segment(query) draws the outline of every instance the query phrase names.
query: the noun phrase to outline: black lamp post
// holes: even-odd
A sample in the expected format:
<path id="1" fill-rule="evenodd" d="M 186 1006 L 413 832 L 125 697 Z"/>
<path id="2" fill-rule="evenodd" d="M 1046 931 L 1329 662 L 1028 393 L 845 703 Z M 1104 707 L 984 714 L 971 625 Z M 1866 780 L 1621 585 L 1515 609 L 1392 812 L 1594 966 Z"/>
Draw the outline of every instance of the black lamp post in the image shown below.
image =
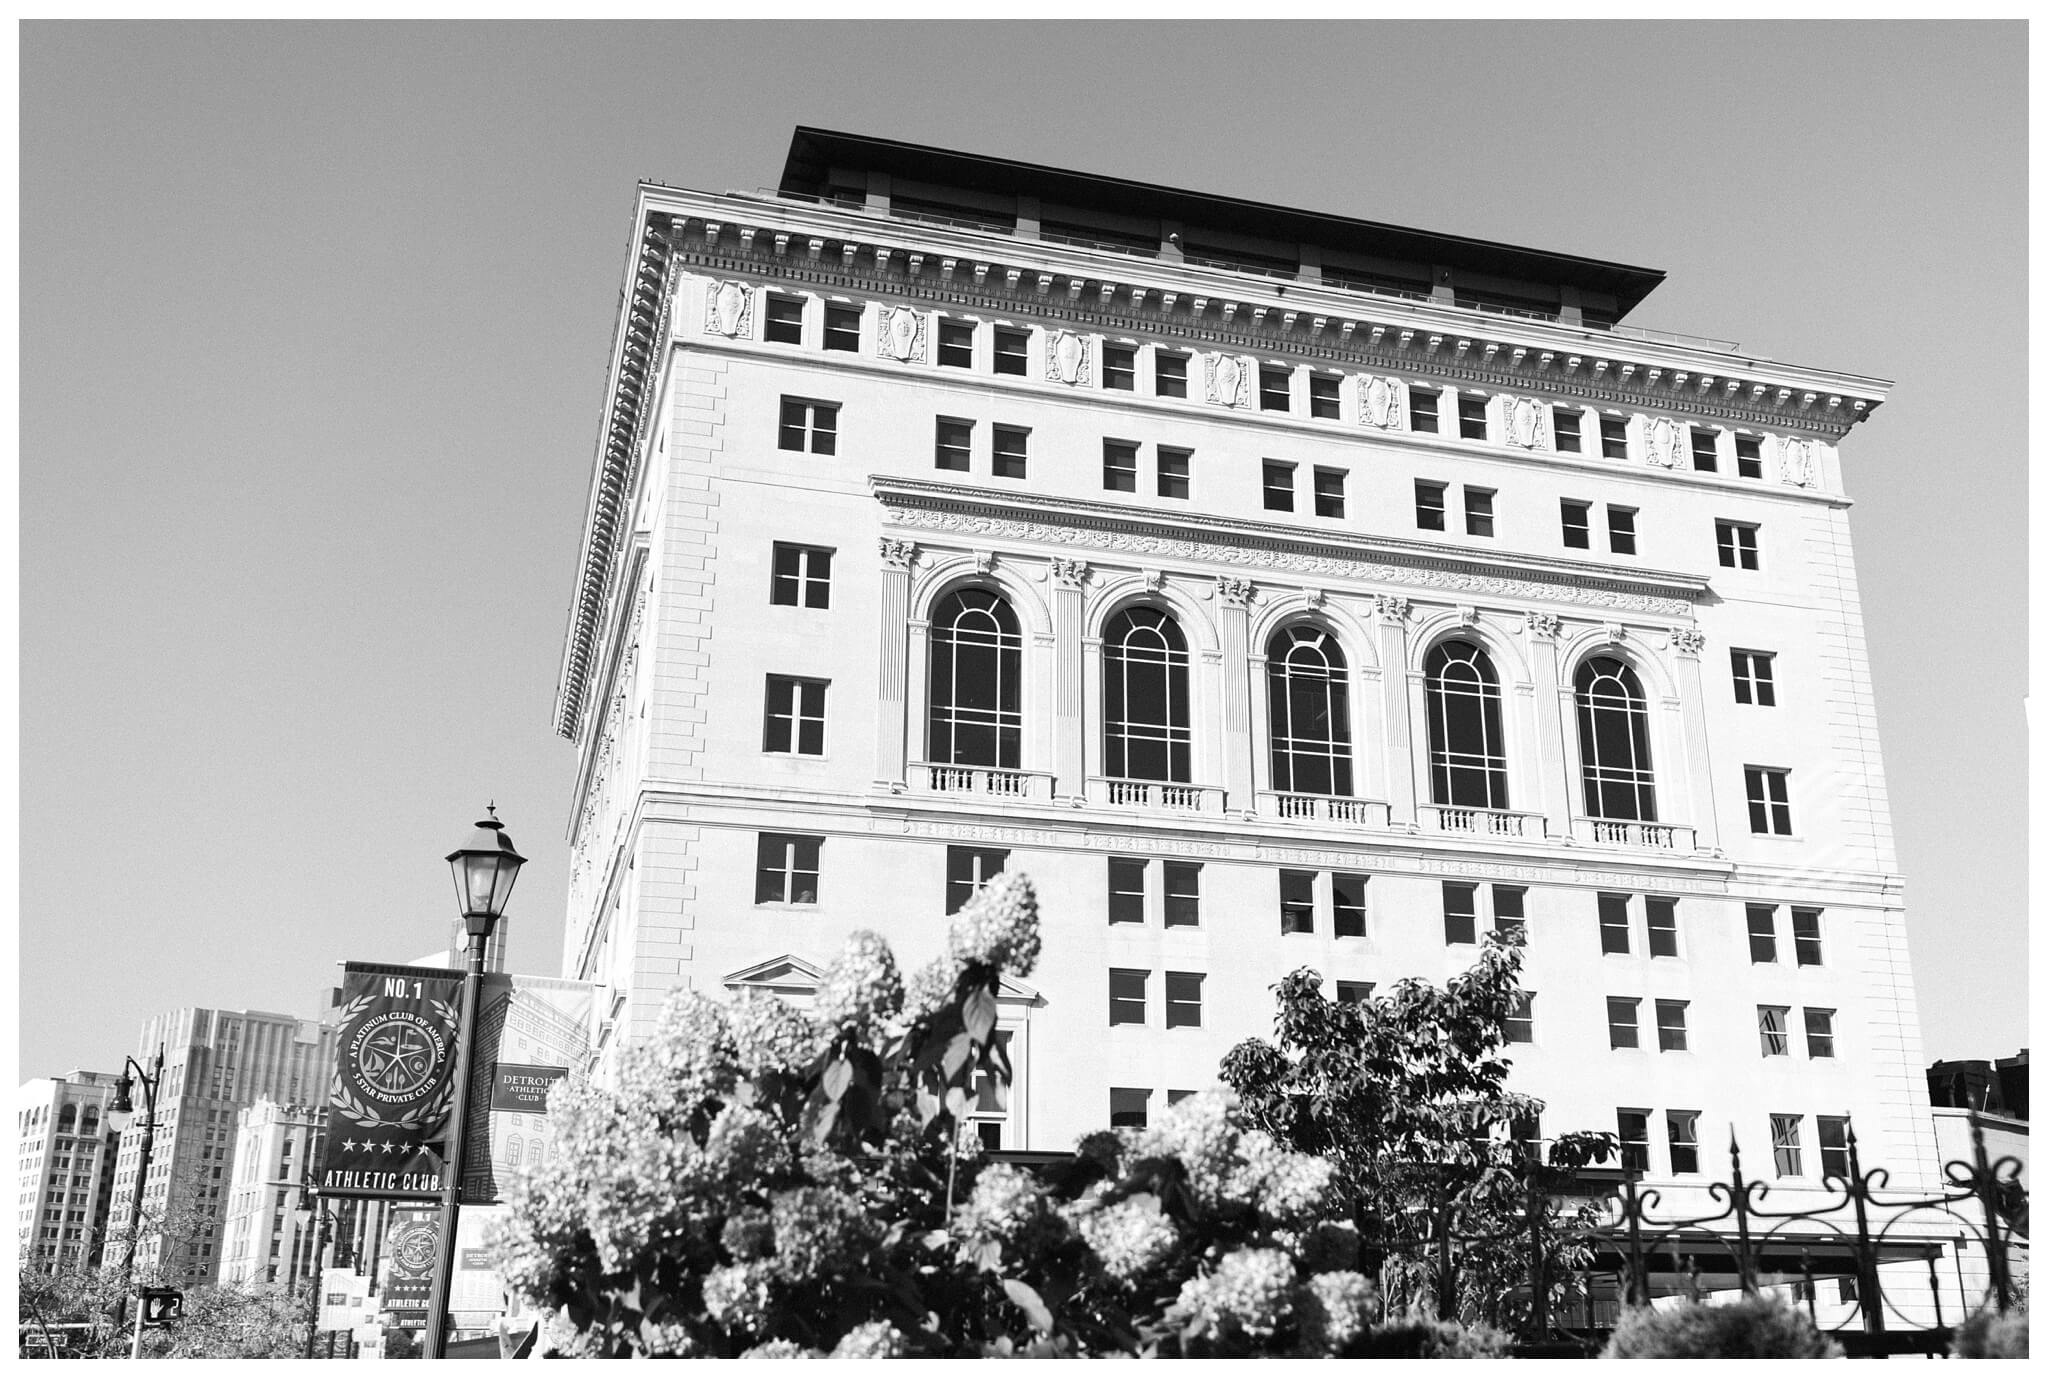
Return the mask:
<path id="1" fill-rule="evenodd" d="M 294 1217 L 302 1232 L 309 1225 L 318 1225 L 309 1267 L 310 1285 L 309 1313 L 304 1358 L 315 1358 L 315 1345 L 324 1288 L 325 1255 L 330 1236 L 330 1226 L 336 1221 L 333 1213 L 321 1203 L 317 1191 L 309 1180 L 299 1183 L 299 1203 L 294 1209 Z"/>
<path id="2" fill-rule="evenodd" d="M 123 1265 L 123 1309 L 132 1290 L 143 1197 L 147 1182 L 157 1127 L 157 1097 L 163 1074 L 164 1050 L 161 1044 L 153 1059 L 151 1070 L 146 1074 L 131 1056 L 127 1058 L 106 1117 L 109 1127 L 124 1134 L 135 1116 L 132 1095 L 135 1082 L 140 1081 L 144 1098 L 143 1134 L 136 1177 L 131 1193 L 131 1203 Z M 144 1321 L 142 1309 L 138 1304 L 131 1358 L 140 1359 Z"/>
<path id="3" fill-rule="evenodd" d="M 445 1358 L 449 1302 L 455 1259 L 455 1238 L 463 1169 L 468 1087 L 480 988 L 488 940 L 503 913 L 524 858 L 517 853 L 491 805 L 466 841 L 446 858 L 451 867 L 468 938 L 468 961 L 460 1007 L 454 1078 L 447 1132 L 437 1242 L 438 1255 L 430 1294 L 425 1341 L 425 1358 Z"/>

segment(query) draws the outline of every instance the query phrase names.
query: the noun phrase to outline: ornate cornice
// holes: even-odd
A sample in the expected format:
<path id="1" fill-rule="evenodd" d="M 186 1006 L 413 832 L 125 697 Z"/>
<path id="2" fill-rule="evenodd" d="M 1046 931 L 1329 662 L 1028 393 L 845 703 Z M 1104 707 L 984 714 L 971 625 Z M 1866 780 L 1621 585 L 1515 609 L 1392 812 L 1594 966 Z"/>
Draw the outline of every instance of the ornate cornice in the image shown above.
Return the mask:
<path id="1" fill-rule="evenodd" d="M 1339 578 L 1400 589 L 1422 589 L 1524 603 L 1532 600 L 1687 619 L 1707 587 L 1706 580 L 1675 572 L 1625 571 L 1541 556 L 1492 557 L 1395 538 L 1336 532 L 1309 532 L 1271 522 L 1203 513 L 1176 513 L 1169 517 L 1122 505 L 1079 498 L 1034 497 L 1023 501 L 977 488 L 876 474 L 868 480 L 890 527 L 1104 552 L 1143 569 L 1160 557 L 1274 571 L 1299 577 Z"/>

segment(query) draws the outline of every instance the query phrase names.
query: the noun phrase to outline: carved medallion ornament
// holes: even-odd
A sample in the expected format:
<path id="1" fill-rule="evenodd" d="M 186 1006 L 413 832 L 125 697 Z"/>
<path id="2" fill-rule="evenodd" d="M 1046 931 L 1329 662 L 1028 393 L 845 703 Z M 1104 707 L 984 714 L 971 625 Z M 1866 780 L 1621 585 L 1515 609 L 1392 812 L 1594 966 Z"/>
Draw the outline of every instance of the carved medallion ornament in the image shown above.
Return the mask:
<path id="1" fill-rule="evenodd" d="M 1400 430 L 1406 428 L 1406 389 L 1395 380 L 1382 376 L 1364 376 L 1359 379 L 1360 419 L 1362 423 L 1383 430 Z"/>
<path id="2" fill-rule="evenodd" d="M 877 330 L 878 347 L 883 354 L 900 362 L 921 362 L 925 357 L 926 323 L 924 314 L 905 305 L 882 310 L 878 315 Z"/>
<path id="3" fill-rule="evenodd" d="M 1215 586 L 1219 596 L 1228 605 L 1242 608 L 1251 605 L 1256 592 L 1253 582 L 1245 577 L 1223 576 L 1216 579 Z"/>
<path id="4" fill-rule="evenodd" d="M 1250 383 L 1252 370 L 1249 361 L 1241 357 L 1218 353 L 1206 356 L 1207 400 L 1227 406 L 1242 407 L 1250 405 Z"/>
<path id="5" fill-rule="evenodd" d="M 1084 561 L 1059 557 L 1054 557 L 1050 562 L 1050 568 L 1053 579 L 1059 586 L 1078 589 L 1084 585 L 1089 572 L 1089 565 Z"/>
<path id="6" fill-rule="evenodd" d="M 1680 464 L 1682 439 L 1679 426 L 1668 417 L 1660 417 L 1653 421 L 1647 429 L 1648 455 L 1650 463 L 1667 468 L 1677 468 Z"/>
<path id="7" fill-rule="evenodd" d="M 884 537 L 879 539 L 879 554 L 886 565 L 907 570 L 914 564 L 917 552 L 916 543 Z"/>
<path id="8" fill-rule="evenodd" d="M 1409 614 L 1411 606 L 1410 600 L 1394 596 L 1381 594 L 1374 597 L 1374 606 L 1376 614 L 1384 621 L 1397 624 L 1405 621 Z"/>
<path id="9" fill-rule="evenodd" d="M 1796 438 L 1782 437 L 1777 440 L 1779 478 L 1785 483 L 1801 487 L 1811 487 L 1815 482 L 1817 463 L 1812 442 Z"/>
<path id="10" fill-rule="evenodd" d="M 1509 444 L 1529 450 L 1550 449 L 1547 409 L 1529 397 L 1511 398 L 1505 406 L 1506 436 Z"/>
<path id="11" fill-rule="evenodd" d="M 1687 656 L 1696 657 L 1702 652 L 1705 642 L 1704 634 L 1696 628 L 1680 628 L 1672 633 L 1671 644 L 1680 653 Z"/>
<path id="12" fill-rule="evenodd" d="M 1555 640 L 1561 635 L 1562 621 L 1558 615 L 1529 610 L 1525 615 L 1525 627 L 1531 636 L 1544 640 Z"/>
<path id="13" fill-rule="evenodd" d="M 1053 335 L 1046 350 L 1047 380 L 1060 382 L 1070 385 L 1086 384 L 1090 381 L 1089 345 L 1085 338 L 1070 330 L 1061 329 Z"/>
<path id="14" fill-rule="evenodd" d="M 732 281 L 725 281 L 707 286 L 704 330 L 732 338 L 752 335 L 752 305 L 753 293 L 747 285 Z"/>

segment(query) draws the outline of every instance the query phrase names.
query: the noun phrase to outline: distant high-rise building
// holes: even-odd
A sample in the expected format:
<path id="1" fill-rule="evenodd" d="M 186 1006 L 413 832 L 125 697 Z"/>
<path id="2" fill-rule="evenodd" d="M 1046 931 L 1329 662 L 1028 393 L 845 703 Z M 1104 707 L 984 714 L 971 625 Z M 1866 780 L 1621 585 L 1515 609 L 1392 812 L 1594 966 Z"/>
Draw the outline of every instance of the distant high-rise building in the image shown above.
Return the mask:
<path id="1" fill-rule="evenodd" d="M 107 1126 L 106 1115 L 117 1078 L 113 1073 L 73 1070 L 60 1076 L 28 1080 L 17 1091 L 19 1257 L 53 1267 L 66 1262 L 100 1263 L 110 1205 L 115 1151 L 120 1137 Z"/>
<path id="2" fill-rule="evenodd" d="M 296 1285 L 315 1265 L 318 1235 L 313 1222 L 299 1214 L 308 1201 L 305 1186 L 309 1164 L 319 1157 L 326 1116 L 324 1105 L 282 1104 L 264 1098 L 238 1112 L 218 1273 L 223 1284 L 279 1282 Z"/>

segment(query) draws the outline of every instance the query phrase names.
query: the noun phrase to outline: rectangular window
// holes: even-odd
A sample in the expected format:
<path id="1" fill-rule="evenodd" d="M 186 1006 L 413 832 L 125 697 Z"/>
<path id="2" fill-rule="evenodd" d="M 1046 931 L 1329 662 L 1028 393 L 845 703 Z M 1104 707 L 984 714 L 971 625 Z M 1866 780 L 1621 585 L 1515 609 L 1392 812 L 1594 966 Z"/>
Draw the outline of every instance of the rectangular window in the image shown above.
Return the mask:
<path id="1" fill-rule="evenodd" d="M 1344 509 L 1345 471 L 1316 467 L 1313 472 L 1314 502 L 1315 516 L 1341 519 L 1345 514 Z"/>
<path id="2" fill-rule="evenodd" d="M 1628 459 L 1627 422 L 1623 416 L 1602 415 L 1599 419 L 1602 458 Z"/>
<path id="3" fill-rule="evenodd" d="M 1112 968 L 1109 972 L 1109 1025 L 1114 1026 L 1128 1024 L 1145 1025 L 1146 985 L 1150 971 Z"/>
<path id="4" fill-rule="evenodd" d="M 1803 1013 L 1808 1058 L 1818 1059 L 1823 1058 L 1832 1059 L 1835 1055 L 1835 1039 L 1833 1025 L 1834 1010 L 1806 1008 Z"/>
<path id="5" fill-rule="evenodd" d="M 1457 398 L 1459 438 L 1471 440 L 1483 440 L 1487 439 L 1486 397 L 1461 392 Z"/>
<path id="6" fill-rule="evenodd" d="M 1167 1094 L 1167 1105 L 1171 1107 L 1196 1094 L 1192 1089 L 1168 1089 Z"/>
<path id="7" fill-rule="evenodd" d="M 849 305 L 827 303 L 824 309 L 825 332 L 824 347 L 827 351 L 858 352 L 861 308 Z"/>
<path id="8" fill-rule="evenodd" d="M 948 846 L 947 854 L 946 913 L 950 915 L 957 912 L 990 881 L 1006 868 L 1008 850 L 955 846 Z"/>
<path id="9" fill-rule="evenodd" d="M 1493 924 L 1495 932 L 1511 943 L 1519 944 L 1526 940 L 1526 931 L 1524 906 L 1526 891 L 1519 887 L 1496 884 L 1491 887 L 1493 907 Z"/>
<path id="10" fill-rule="evenodd" d="M 1102 345 L 1103 375 L 1103 387 L 1110 390 L 1135 391 L 1136 351 L 1134 346 L 1106 344 Z"/>
<path id="11" fill-rule="evenodd" d="M 1715 525 L 1718 560 L 1721 567 L 1757 570 L 1759 566 L 1756 525 L 1717 520 Z"/>
<path id="12" fill-rule="evenodd" d="M 1333 873 L 1332 878 L 1333 930 L 1336 937 L 1366 937 L 1366 876 L 1357 874 Z"/>
<path id="13" fill-rule="evenodd" d="M 1752 833 L 1789 836 L 1792 832 L 1788 793 L 1788 772 L 1784 770 L 1745 765 L 1744 771 L 1749 815 Z"/>
<path id="14" fill-rule="evenodd" d="M 1186 500 L 1191 496 L 1191 451 L 1160 446 L 1157 450 L 1158 471 L 1157 476 L 1157 494 L 1163 498 Z"/>
<path id="15" fill-rule="evenodd" d="M 1435 389 L 1420 385 L 1409 385 L 1409 414 L 1411 431 L 1427 434 L 1438 434 L 1440 429 L 1439 414 L 1440 393 Z"/>
<path id="16" fill-rule="evenodd" d="M 802 344 L 803 299 L 770 293 L 768 297 L 764 325 L 764 339 L 768 342 L 794 344 Z"/>
<path id="17" fill-rule="evenodd" d="M 1802 1176 L 1803 1170 L 1800 1136 L 1801 1116 L 1772 1114 L 1770 1118 L 1775 1173 L 1779 1178 Z"/>
<path id="18" fill-rule="evenodd" d="M 1600 948 L 1603 954 L 1626 954 L 1630 952 L 1628 899 L 1626 895 L 1602 893 L 1598 897 Z"/>
<path id="19" fill-rule="evenodd" d="M 1649 1111 L 1623 1109 L 1617 1111 L 1617 1126 L 1620 1149 L 1620 1166 L 1626 1172 L 1638 1175 L 1648 1174 L 1649 1168 Z"/>
<path id="20" fill-rule="evenodd" d="M 937 363 L 943 367 L 971 368 L 973 364 L 974 325 L 970 322 L 942 319 L 938 326 Z"/>
<path id="21" fill-rule="evenodd" d="M 1635 522 L 1636 510 L 1611 505 L 1607 508 L 1610 548 L 1611 553 L 1622 555 L 1635 555 L 1637 551 Z"/>
<path id="22" fill-rule="evenodd" d="M 1583 446 L 1581 427 L 1583 413 L 1575 408 L 1558 406 L 1552 408 L 1553 428 L 1557 450 L 1566 453 L 1581 453 Z"/>
<path id="23" fill-rule="evenodd" d="M 1421 530 L 1446 531 L 1445 497 L 1447 485 L 1423 480 L 1415 480 L 1416 526 Z"/>
<path id="24" fill-rule="evenodd" d="M 1693 427 L 1690 431 L 1691 454 L 1695 471 L 1712 473 L 1718 470 L 1717 432 Z"/>
<path id="25" fill-rule="evenodd" d="M 1137 486 L 1137 458 L 1138 446 L 1132 442 L 1105 439 L 1103 443 L 1104 487 L 1106 491 L 1135 493 Z"/>
<path id="26" fill-rule="evenodd" d="M 829 607 L 832 550 L 775 542 L 773 546 L 773 571 L 771 583 L 771 604 L 824 609 Z"/>
<path id="27" fill-rule="evenodd" d="M 1028 355 L 1029 331 L 997 327 L 993 332 L 993 371 L 998 374 L 1025 376 L 1028 372 Z"/>
<path id="28" fill-rule="evenodd" d="M 1284 367 L 1261 366 L 1259 376 L 1260 410 L 1286 412 L 1291 409 L 1290 370 Z"/>
<path id="29" fill-rule="evenodd" d="M 1188 359 L 1186 355 L 1158 348 L 1155 352 L 1155 390 L 1157 396 L 1165 398 L 1186 398 L 1188 394 Z"/>
<path id="30" fill-rule="evenodd" d="M 1775 706 L 1775 696 L 1772 653 L 1737 650 L 1730 651 L 1736 703 L 1760 706 Z"/>
<path id="31" fill-rule="evenodd" d="M 1678 958 L 1676 899 L 1652 896 L 1645 899 L 1649 956 Z"/>
<path id="32" fill-rule="evenodd" d="M 1607 1017 L 1611 1049 L 1632 1049 L 1639 1048 L 1638 999 L 1609 996 L 1606 1000 Z"/>
<path id="33" fill-rule="evenodd" d="M 1201 864 L 1168 860 L 1163 863 L 1165 896 L 1164 923 L 1166 927 L 1195 927 L 1200 925 L 1200 886 Z"/>
<path id="34" fill-rule="evenodd" d="M 1145 921 L 1145 886 L 1146 864 L 1143 860 L 1112 857 L 1108 859 L 1108 921 L 1112 924 L 1126 923 L 1142 925 Z"/>
<path id="35" fill-rule="evenodd" d="M 1338 1005 L 1363 1003 L 1370 1000 L 1373 988 L 1373 983 L 1341 980 L 1335 982 L 1336 999 Z"/>
<path id="36" fill-rule="evenodd" d="M 1112 1128 L 1144 1128 L 1147 1124 L 1147 1103 L 1152 1092 L 1148 1089 L 1111 1087 L 1110 1092 L 1110 1124 Z"/>
<path id="37" fill-rule="evenodd" d="M 1469 884 L 1443 882 L 1442 887 L 1445 943 L 1454 945 L 1477 943 L 1476 899 L 1477 886 Z"/>
<path id="38" fill-rule="evenodd" d="M 1202 992 L 1203 974 L 1167 971 L 1165 975 L 1166 1027 L 1170 1029 L 1178 1027 L 1202 1028 Z"/>
<path id="39" fill-rule="evenodd" d="M 1775 930 L 1775 907 L 1751 904 L 1746 907 L 1747 928 L 1751 963 L 1773 963 L 1777 961 Z"/>
<path id="40" fill-rule="evenodd" d="M 1465 533 L 1471 536 L 1490 538 L 1494 536 L 1493 491 L 1468 486 L 1463 489 Z"/>
<path id="41" fill-rule="evenodd" d="M 935 425 L 935 469 L 968 473 L 971 467 L 973 421 L 939 416 Z"/>
<path id="42" fill-rule="evenodd" d="M 1677 1051 L 1686 1051 L 1688 1047 L 1687 1032 L 1687 1002 L 1671 1000 L 1656 1000 L 1655 1007 L 1658 1030 L 1658 1044 L 1660 1052 Z"/>
<path id="43" fill-rule="evenodd" d="M 998 425 L 992 427 L 992 475 L 997 478 L 1022 479 L 1026 478 L 1028 436 L 1030 431 L 1018 427 Z"/>
<path id="44" fill-rule="evenodd" d="M 1743 435 L 1736 435 L 1735 444 L 1738 477 L 1762 478 L 1761 443 L 1760 437 Z"/>
<path id="45" fill-rule="evenodd" d="M 1263 463 L 1263 504 L 1265 510 L 1293 512 L 1294 508 L 1294 465 L 1266 459 Z"/>
<path id="46" fill-rule="evenodd" d="M 1560 499 L 1563 544 L 1566 548 L 1590 549 L 1590 503 L 1571 499 Z"/>
<path id="47" fill-rule="evenodd" d="M 1848 1149 L 1849 1120 L 1845 1117 L 1820 1115 L 1816 1117 L 1820 1165 L 1823 1176 L 1847 1181 L 1850 1174 L 1850 1163 Z"/>
<path id="48" fill-rule="evenodd" d="M 1800 966 L 1822 966 L 1821 910 L 1794 908 L 1791 913 L 1796 962 Z"/>
<path id="49" fill-rule="evenodd" d="M 1336 376 L 1311 373 L 1308 380 L 1310 411 L 1311 418 L 1338 419 L 1340 415 L 1339 391 L 1340 381 Z"/>
<path id="50" fill-rule="evenodd" d="M 1280 886 L 1280 929 L 1283 934 L 1314 932 L 1314 889 L 1315 873 L 1308 871 L 1281 870 L 1279 874 Z"/>
<path id="51" fill-rule="evenodd" d="M 824 755 L 824 713 L 826 681 L 770 675 L 767 679 L 763 747 L 764 752 L 783 754 Z"/>
<path id="52" fill-rule="evenodd" d="M 1673 1175 L 1690 1175 L 1699 1173 L 1698 1126 L 1698 1111 L 1670 1110 L 1666 1114 L 1667 1138 L 1670 1154 L 1670 1170 Z"/>
<path id="53" fill-rule="evenodd" d="M 836 454 L 837 414 L 839 404 L 811 401 L 784 396 L 781 400 L 777 443 L 781 449 L 827 455 Z"/>
<path id="54" fill-rule="evenodd" d="M 757 839 L 757 878 L 755 903 L 815 904 L 817 900 L 821 838 L 762 832 Z"/>
<path id="55" fill-rule="evenodd" d="M 1533 992 L 1517 992 L 1504 1025 L 1506 1043 L 1533 1043 Z"/>
<path id="56" fill-rule="evenodd" d="M 1508 1131 L 1511 1140 L 1520 1150 L 1521 1157 L 1528 1163 L 1540 1164 L 1542 1160 L 1542 1138 L 1540 1113 L 1513 1117 L 1509 1122 Z"/>
<path id="57" fill-rule="evenodd" d="M 1761 1054 L 1766 1057 L 1789 1056 L 1790 1045 L 1788 1027 L 1789 1007 L 1759 1006 L 1757 1010 Z"/>

